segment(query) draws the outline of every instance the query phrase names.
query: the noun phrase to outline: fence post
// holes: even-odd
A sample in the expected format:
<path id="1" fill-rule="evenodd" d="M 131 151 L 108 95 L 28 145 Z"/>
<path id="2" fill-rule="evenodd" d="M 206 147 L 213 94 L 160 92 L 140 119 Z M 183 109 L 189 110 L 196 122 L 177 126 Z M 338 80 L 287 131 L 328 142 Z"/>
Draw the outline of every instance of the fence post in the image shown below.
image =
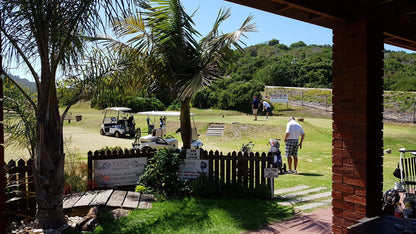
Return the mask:
<path id="1" fill-rule="evenodd" d="M 303 89 L 301 92 L 301 106 L 303 106 Z"/>
<path id="2" fill-rule="evenodd" d="M 328 98 L 329 97 L 325 96 L 325 103 L 326 113 L 328 110 Z"/>
<path id="3" fill-rule="evenodd" d="M 92 157 L 93 155 L 91 151 L 89 151 L 88 154 L 87 170 L 88 178 L 87 182 L 88 184 L 86 185 L 90 186 L 94 186 L 93 180 L 92 177 L 93 177 L 92 174 L 93 173 L 92 168 Z M 92 188 L 87 188 L 90 189 Z"/>
<path id="4" fill-rule="evenodd" d="M 415 124 L 415 113 L 416 115 L 415 111 L 416 113 L 415 108 L 415 104 L 416 104 L 414 101 L 413 106 L 413 124 Z"/>

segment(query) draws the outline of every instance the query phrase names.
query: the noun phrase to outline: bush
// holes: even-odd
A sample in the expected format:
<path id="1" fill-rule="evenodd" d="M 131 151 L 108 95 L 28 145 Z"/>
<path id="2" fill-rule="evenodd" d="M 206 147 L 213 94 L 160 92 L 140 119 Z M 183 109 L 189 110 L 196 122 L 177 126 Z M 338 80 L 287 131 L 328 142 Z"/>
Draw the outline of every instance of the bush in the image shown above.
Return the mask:
<path id="1" fill-rule="evenodd" d="M 179 100 L 176 100 L 171 104 L 170 105 L 167 109 L 167 110 L 172 111 L 177 111 L 181 109 L 181 104 Z"/>
<path id="2" fill-rule="evenodd" d="M 66 160 L 64 173 L 65 183 L 64 194 L 72 193 L 81 192 L 86 190 L 87 182 L 87 163 L 84 161 L 79 153 L 79 149 L 75 147 L 70 147 L 67 142 L 64 144 L 65 148 Z"/>
<path id="3" fill-rule="evenodd" d="M 150 111 L 154 110 L 161 111 L 165 110 L 165 106 L 164 105 L 161 101 L 155 98 L 146 98 L 135 96 L 130 98 L 128 98 L 126 103 L 127 107 L 131 108 L 133 112 L 146 111 Z"/>
<path id="4" fill-rule="evenodd" d="M 149 190 L 154 192 L 162 196 L 168 197 L 176 195 L 184 189 L 184 183 L 178 178 L 177 173 L 179 169 L 179 165 L 181 161 L 179 154 L 167 149 L 161 149 L 155 153 L 154 157 L 148 159 L 148 162 L 143 173 L 139 179 L 138 184 L 144 186 Z"/>

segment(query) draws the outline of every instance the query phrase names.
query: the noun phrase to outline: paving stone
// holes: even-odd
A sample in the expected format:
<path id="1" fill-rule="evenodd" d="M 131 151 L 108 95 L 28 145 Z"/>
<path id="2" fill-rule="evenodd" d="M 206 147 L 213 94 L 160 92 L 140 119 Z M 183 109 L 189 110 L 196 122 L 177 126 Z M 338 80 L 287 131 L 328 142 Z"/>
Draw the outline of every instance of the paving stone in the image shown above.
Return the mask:
<path id="1" fill-rule="evenodd" d="M 301 186 L 290 187 L 292 188 L 287 188 L 276 190 L 274 192 L 275 195 L 279 194 L 283 194 L 291 192 L 293 192 L 301 190 L 307 189 L 310 187 L 306 185 L 299 185 Z"/>
<path id="2" fill-rule="evenodd" d="M 299 191 L 301 192 L 292 193 L 285 195 L 280 196 L 280 197 L 285 198 L 292 198 L 304 195 L 326 189 L 326 187 L 317 187 L 319 188 L 315 188 L 307 190 Z"/>
<path id="3" fill-rule="evenodd" d="M 301 202 L 305 202 L 321 198 L 332 196 L 332 192 L 330 191 L 328 192 L 320 193 L 308 196 L 302 197 L 301 197 L 287 201 L 283 202 L 279 202 L 280 205 L 289 206 L 294 205 Z"/>
<path id="4" fill-rule="evenodd" d="M 331 204 L 332 203 L 332 199 L 328 199 L 328 200 L 319 201 L 307 204 L 300 206 L 296 206 L 295 209 L 303 211 L 304 210 L 312 209 L 315 208 Z"/>

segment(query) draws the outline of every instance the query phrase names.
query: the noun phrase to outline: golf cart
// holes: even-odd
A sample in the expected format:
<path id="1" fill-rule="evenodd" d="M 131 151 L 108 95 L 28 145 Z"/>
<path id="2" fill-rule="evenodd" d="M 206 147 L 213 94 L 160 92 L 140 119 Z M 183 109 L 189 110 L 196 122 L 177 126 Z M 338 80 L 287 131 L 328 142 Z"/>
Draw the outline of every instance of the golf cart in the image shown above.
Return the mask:
<path id="1" fill-rule="evenodd" d="M 118 137 L 126 136 L 127 134 L 134 137 L 136 132 L 135 127 L 134 116 L 130 113 L 132 109 L 125 107 L 111 107 L 105 109 L 104 117 L 103 120 L 103 124 L 101 125 L 100 134 L 103 135 L 108 135 Z"/>
<path id="2" fill-rule="evenodd" d="M 178 149 L 178 140 L 170 135 L 166 135 L 167 131 L 166 124 L 167 117 L 180 117 L 180 112 L 164 111 L 148 111 L 146 112 L 139 112 L 135 114 L 140 115 L 144 115 L 148 116 L 147 121 L 148 131 L 146 136 L 141 136 L 141 131 L 137 131 L 135 139 L 132 145 L 134 149 L 149 149 L 156 150 L 162 148 L 174 149 Z M 191 148 L 196 149 L 200 148 L 203 144 L 198 139 L 197 129 L 193 120 L 192 135 Z M 159 127 L 155 128 L 156 117 L 160 118 L 159 119 Z M 193 116 L 192 112 L 191 114 L 192 118 Z M 151 117 L 153 116 L 153 122 Z"/>

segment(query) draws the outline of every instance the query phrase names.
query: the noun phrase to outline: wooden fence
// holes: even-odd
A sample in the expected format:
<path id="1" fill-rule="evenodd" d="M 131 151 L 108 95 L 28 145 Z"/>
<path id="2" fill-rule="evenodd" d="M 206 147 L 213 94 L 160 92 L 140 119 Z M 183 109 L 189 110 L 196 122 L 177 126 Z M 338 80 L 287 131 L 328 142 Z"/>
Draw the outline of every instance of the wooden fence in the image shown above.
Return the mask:
<path id="1" fill-rule="evenodd" d="M 249 189 L 253 189 L 260 185 L 270 185 L 272 179 L 266 179 L 264 175 L 264 168 L 269 167 L 273 162 L 273 156 L 265 153 L 248 153 L 235 152 L 224 154 L 217 151 L 201 151 L 201 159 L 205 159 L 209 160 L 209 171 L 208 176 L 211 181 L 218 181 L 221 183 L 226 185 L 231 184 L 240 184 Z M 88 179 L 93 185 L 93 161 L 103 159 L 101 160 L 120 158 L 125 158 L 144 157 L 148 158 L 153 156 L 153 152 L 141 152 L 138 150 L 126 150 L 124 151 L 101 152 L 95 151 L 94 154 L 90 151 L 88 154 Z"/>
<path id="2" fill-rule="evenodd" d="M 272 163 L 273 157 L 264 153 L 255 153 L 245 154 L 233 152 L 225 155 L 217 151 L 201 151 L 201 159 L 207 159 L 209 162 L 209 179 L 212 181 L 216 180 L 226 185 L 231 184 L 239 184 L 249 189 L 253 189 L 260 185 L 271 186 L 271 179 L 264 178 L 264 168 L 269 167 Z M 32 167 L 33 159 L 26 161 L 21 159 L 17 161 L 11 160 L 7 164 L 3 164 L 5 169 L 6 187 L 2 189 L 6 195 L 6 214 L 34 216 L 36 211 L 35 191 L 33 181 Z M 89 188 L 94 190 L 93 175 L 93 161 L 103 159 L 128 158 L 144 157 L 147 158 L 153 157 L 153 152 L 142 152 L 138 150 L 123 150 L 125 151 L 91 152 L 88 153 L 88 174 Z"/>
<path id="3" fill-rule="evenodd" d="M 32 167 L 33 159 L 26 160 L 21 159 L 17 161 L 12 160 L 7 163 L 3 165 L 5 170 L 6 187 L 1 189 L 4 190 L 6 202 L 6 214 L 10 215 L 34 217 L 36 210 L 35 191 L 33 181 Z"/>

